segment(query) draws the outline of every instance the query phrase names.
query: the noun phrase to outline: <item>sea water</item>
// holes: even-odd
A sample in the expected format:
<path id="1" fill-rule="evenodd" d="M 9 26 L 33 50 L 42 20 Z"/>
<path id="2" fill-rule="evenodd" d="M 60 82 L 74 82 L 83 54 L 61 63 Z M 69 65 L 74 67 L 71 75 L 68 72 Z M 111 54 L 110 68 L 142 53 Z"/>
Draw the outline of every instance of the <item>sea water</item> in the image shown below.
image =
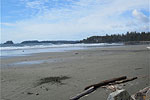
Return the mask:
<path id="1" fill-rule="evenodd" d="M 0 57 L 3 58 L 8 57 L 21 56 L 25 56 L 36 53 L 51 52 L 63 52 L 72 50 L 76 50 L 87 49 L 93 47 L 102 47 L 119 46 L 124 44 L 122 43 L 114 43 L 108 44 L 110 43 L 105 43 L 89 44 L 80 44 L 82 43 L 78 44 L 49 44 L 51 43 L 42 44 L 38 43 L 40 44 L 17 44 L 7 45 L 1 44 L 0 47 L 1 45 L 0 50 L 1 52 Z"/>

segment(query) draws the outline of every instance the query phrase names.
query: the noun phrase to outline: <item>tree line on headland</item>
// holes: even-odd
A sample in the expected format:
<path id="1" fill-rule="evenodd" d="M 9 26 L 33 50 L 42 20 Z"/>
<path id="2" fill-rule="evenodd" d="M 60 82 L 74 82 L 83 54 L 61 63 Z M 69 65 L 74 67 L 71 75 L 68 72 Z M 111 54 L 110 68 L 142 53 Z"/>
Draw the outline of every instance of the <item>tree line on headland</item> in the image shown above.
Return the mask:
<path id="1" fill-rule="evenodd" d="M 107 35 L 107 34 L 104 36 L 93 36 L 89 37 L 86 39 L 85 39 L 78 41 L 40 41 L 36 40 L 26 41 L 21 42 L 20 44 L 24 44 L 39 43 L 45 43 L 60 44 L 68 44 L 83 43 L 118 43 L 120 42 L 132 44 L 133 42 L 133 44 L 138 43 L 150 43 L 150 32 L 128 32 L 125 34 L 117 34 Z M 7 41 L 3 44 L 14 44 L 13 41 Z"/>
<path id="2" fill-rule="evenodd" d="M 150 41 L 150 32 L 128 32 L 125 34 L 119 34 L 107 35 L 107 34 L 104 36 L 93 36 L 89 37 L 86 39 L 81 40 L 80 43 L 112 43 L 116 42 L 114 43 L 119 42 L 130 42 L 134 41 L 132 42 L 145 41 Z"/>

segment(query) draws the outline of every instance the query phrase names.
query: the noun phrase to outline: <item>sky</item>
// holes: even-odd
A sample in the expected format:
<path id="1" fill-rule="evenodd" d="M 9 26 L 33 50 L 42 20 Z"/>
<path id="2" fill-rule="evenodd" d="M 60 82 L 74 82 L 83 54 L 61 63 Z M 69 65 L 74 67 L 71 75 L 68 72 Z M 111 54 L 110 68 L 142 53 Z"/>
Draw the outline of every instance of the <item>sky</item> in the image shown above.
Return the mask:
<path id="1" fill-rule="evenodd" d="M 0 41 L 2 43 L 8 40 L 12 40 L 17 43 L 26 40 L 79 40 L 95 35 L 99 35 L 125 33 L 128 31 L 138 31 L 136 32 L 146 31 L 144 32 L 150 31 L 150 7 L 149 9 L 150 4 L 149 0 L 1 0 L 1 36 Z"/>

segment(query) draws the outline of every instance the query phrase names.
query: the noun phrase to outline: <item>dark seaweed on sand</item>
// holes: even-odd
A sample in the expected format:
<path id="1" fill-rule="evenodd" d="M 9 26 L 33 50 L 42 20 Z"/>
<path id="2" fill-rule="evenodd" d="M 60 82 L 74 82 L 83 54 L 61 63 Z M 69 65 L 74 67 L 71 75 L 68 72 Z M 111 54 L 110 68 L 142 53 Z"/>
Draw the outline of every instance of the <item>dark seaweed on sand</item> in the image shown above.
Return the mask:
<path id="1" fill-rule="evenodd" d="M 69 79 L 71 77 L 65 76 L 55 76 L 51 77 L 48 77 L 42 78 L 37 82 L 36 86 L 37 86 L 48 83 L 55 84 L 63 84 L 62 81 L 63 80 Z"/>

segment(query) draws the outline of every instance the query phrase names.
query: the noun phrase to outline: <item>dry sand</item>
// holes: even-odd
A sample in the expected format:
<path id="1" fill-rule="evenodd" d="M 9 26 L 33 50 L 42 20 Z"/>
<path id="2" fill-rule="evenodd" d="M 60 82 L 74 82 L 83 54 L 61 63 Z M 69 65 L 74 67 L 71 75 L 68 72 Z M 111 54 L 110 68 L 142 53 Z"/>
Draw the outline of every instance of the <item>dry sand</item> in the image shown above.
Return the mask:
<path id="1" fill-rule="evenodd" d="M 146 45 L 136 45 L 134 46 L 125 46 L 106 48 L 94 48 L 86 50 L 81 50 L 65 52 L 57 53 L 45 53 L 33 54 L 30 56 L 19 57 L 7 58 L 1 59 L 1 100 L 69 100 L 70 97 L 74 96 L 79 93 L 87 86 L 108 79 L 125 75 L 131 77 L 137 76 L 139 78 L 131 82 L 126 83 L 126 84 L 123 88 L 127 89 L 131 94 L 149 85 L 149 80 L 150 54 L 150 50 L 148 50 Z M 88 96 L 80 99 L 83 100 L 105 100 L 110 92 L 104 89 L 100 88 L 98 90 Z M 66 76 L 71 78 L 61 81 L 63 84 L 53 82 L 51 83 L 47 83 L 39 85 L 36 85 L 40 79 L 48 77 L 54 77 L 57 76 Z M 42 63 L 29 64 L 23 63 L 25 64 L 14 64 L 20 62 L 37 61 Z"/>

